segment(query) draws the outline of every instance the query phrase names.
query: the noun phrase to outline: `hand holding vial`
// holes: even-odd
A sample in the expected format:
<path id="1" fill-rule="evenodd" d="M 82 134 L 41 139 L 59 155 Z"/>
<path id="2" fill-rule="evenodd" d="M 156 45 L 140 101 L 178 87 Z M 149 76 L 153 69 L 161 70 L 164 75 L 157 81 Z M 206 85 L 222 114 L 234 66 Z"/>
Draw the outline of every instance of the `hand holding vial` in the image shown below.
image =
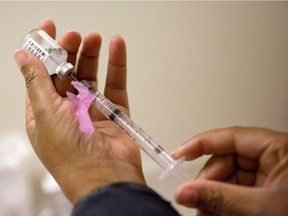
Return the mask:
<path id="1" fill-rule="evenodd" d="M 123 133 L 113 124 L 92 107 L 90 113 L 96 131 L 91 136 L 80 132 L 77 118 L 73 114 L 76 106 L 66 98 L 62 98 L 59 94 L 65 95 L 66 91 L 71 89 L 71 79 L 64 85 L 62 80 L 54 76 L 52 82 L 43 64 L 29 52 L 24 50 L 18 50 L 15 54 L 15 58 L 20 68 L 25 80 L 28 94 L 26 112 L 26 122 L 28 135 L 34 149 L 40 159 L 57 181 L 63 191 L 72 203 L 76 203 L 79 199 L 94 189 L 114 182 L 125 181 L 146 184 L 143 176 L 139 148 Z M 81 36 L 76 32 L 67 32 L 58 43 L 68 51 L 68 62 L 77 67 L 75 75 L 78 80 L 87 79 L 92 83 L 97 90 L 97 73 L 98 59 L 101 42 L 101 37 L 95 33 L 89 33 L 84 39 L 78 62 L 76 58 L 81 41 Z M 120 36 L 116 36 L 111 39 L 109 50 L 109 60 L 105 92 L 105 96 L 118 105 L 122 111 L 129 115 L 128 99 L 126 88 L 126 49 L 124 40 Z M 55 37 L 55 24 L 50 21 L 44 21 L 41 26 L 51 37 Z"/>
<path id="2" fill-rule="evenodd" d="M 77 95 L 67 92 L 68 98 L 75 103 L 77 107 L 75 115 L 79 117 L 80 131 L 85 132 L 93 133 L 94 129 L 87 110 L 93 100 L 93 105 L 105 116 L 112 121 L 136 143 L 153 160 L 162 168 L 162 171 L 159 178 L 162 180 L 172 174 L 177 178 L 182 181 L 190 180 L 190 176 L 184 171 L 180 165 L 184 161 L 184 157 L 176 161 L 170 155 L 166 153 L 162 147 L 158 144 L 149 136 L 112 102 L 98 91 L 94 89 L 92 85 L 87 80 L 83 80 L 81 84 L 73 75 L 75 72 L 75 68 L 71 63 L 67 63 L 67 58 L 68 56 L 66 50 L 62 47 L 42 29 L 36 29 L 28 33 L 22 42 L 21 47 L 29 51 L 41 61 L 45 66 L 50 76 L 56 74 L 60 79 L 67 80 L 70 76 L 76 80 L 72 81 L 72 85 L 78 90 L 79 94 Z"/>

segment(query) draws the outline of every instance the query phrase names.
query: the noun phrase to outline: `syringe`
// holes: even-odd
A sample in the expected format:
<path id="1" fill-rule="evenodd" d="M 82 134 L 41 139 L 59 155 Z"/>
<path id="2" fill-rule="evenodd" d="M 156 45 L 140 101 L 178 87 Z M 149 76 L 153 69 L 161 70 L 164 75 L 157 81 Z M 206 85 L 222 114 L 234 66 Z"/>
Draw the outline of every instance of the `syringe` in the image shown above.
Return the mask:
<path id="1" fill-rule="evenodd" d="M 181 166 L 183 159 L 178 160 L 174 160 L 170 155 L 165 152 L 163 148 L 159 145 L 139 127 L 123 112 L 115 105 L 108 99 L 99 92 L 94 90 L 90 82 L 84 80 L 80 82 L 82 83 L 87 87 L 94 97 L 93 103 L 96 108 L 105 116 L 112 121 L 134 141 L 139 145 L 141 149 L 149 155 L 163 170 L 159 178 L 162 180 L 168 176 L 168 175 L 172 174 L 180 180 L 183 181 L 187 181 L 191 178 L 189 176 Z"/>
<path id="2" fill-rule="evenodd" d="M 93 102 L 96 108 L 103 114 L 112 121 L 127 134 L 163 169 L 159 179 L 163 179 L 172 173 L 182 181 L 186 181 L 190 179 L 186 172 L 182 168 L 180 165 L 183 160 L 175 160 L 165 152 L 163 148 L 154 141 L 126 115 L 116 106 L 99 92 L 94 90 L 92 86 L 89 82 L 82 81 L 83 84 L 88 87 L 94 98 Z M 27 35 L 21 44 L 21 48 L 25 48 L 37 57 L 45 66 L 50 75 L 57 74 L 60 78 L 64 80 L 71 76 L 77 81 L 79 81 L 72 75 L 75 69 L 73 65 L 67 62 L 68 55 L 65 49 L 64 49 L 52 38 L 45 32 L 39 29 L 36 29 L 27 34 Z"/>

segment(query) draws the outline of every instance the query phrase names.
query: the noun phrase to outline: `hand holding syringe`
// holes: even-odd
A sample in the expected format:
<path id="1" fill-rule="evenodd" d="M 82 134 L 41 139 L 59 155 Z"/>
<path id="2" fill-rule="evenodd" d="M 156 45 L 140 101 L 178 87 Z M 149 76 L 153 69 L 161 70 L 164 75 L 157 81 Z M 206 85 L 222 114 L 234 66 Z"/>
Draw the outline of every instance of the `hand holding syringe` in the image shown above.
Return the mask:
<path id="1" fill-rule="evenodd" d="M 188 175 L 183 171 L 180 165 L 182 160 L 177 161 L 164 151 L 163 148 L 154 141 L 126 115 L 116 106 L 110 101 L 97 91 L 94 91 L 88 83 L 84 81 L 84 85 L 89 88 L 90 91 L 94 98 L 93 103 L 96 108 L 103 114 L 112 121 L 122 130 L 126 133 L 163 169 L 163 171 L 160 177 L 162 179 L 172 173 L 180 179 L 185 181 L 190 179 Z M 20 47 L 25 48 L 31 52 L 41 60 L 46 67 L 50 75 L 57 74 L 60 78 L 65 79 L 71 76 L 74 69 L 73 65 L 66 62 L 67 54 L 64 49 L 45 32 L 41 30 L 34 30 L 27 35 Z"/>

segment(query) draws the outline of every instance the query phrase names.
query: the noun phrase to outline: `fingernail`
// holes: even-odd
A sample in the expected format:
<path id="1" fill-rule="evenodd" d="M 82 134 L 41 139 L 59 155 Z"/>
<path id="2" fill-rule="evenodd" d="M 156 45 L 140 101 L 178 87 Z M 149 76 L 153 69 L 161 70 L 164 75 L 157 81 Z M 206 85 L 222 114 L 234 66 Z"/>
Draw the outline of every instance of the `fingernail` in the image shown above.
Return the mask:
<path id="1" fill-rule="evenodd" d="M 17 50 L 14 54 L 14 58 L 19 68 L 20 68 L 24 65 L 28 63 L 27 62 L 29 61 L 29 58 L 24 51 L 20 49 L 21 50 Z"/>
<path id="2" fill-rule="evenodd" d="M 176 150 L 172 151 L 170 154 L 173 158 L 174 154 L 175 156 Z"/>
<path id="3" fill-rule="evenodd" d="M 181 204 L 182 204 L 188 207 L 195 207 L 197 202 L 198 196 L 197 197 L 197 192 L 192 190 L 184 190 L 181 195 L 181 202 L 180 200 Z"/>
<path id="4" fill-rule="evenodd" d="M 181 150 L 182 146 L 179 146 L 179 147 L 175 149 L 175 150 L 171 152 L 171 155 L 174 157 L 178 157 L 179 153 L 180 151 L 181 153 Z"/>
<path id="5" fill-rule="evenodd" d="M 182 146 L 177 147 L 173 152 L 172 150 L 171 155 L 176 153 L 180 150 Z"/>

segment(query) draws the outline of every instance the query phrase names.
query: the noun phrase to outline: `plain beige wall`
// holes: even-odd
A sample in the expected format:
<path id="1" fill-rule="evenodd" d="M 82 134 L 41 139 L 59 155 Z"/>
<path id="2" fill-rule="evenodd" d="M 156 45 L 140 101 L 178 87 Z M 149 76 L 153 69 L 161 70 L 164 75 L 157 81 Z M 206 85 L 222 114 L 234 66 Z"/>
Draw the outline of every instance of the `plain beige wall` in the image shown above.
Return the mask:
<path id="1" fill-rule="evenodd" d="M 13 60 L 13 53 L 18 47 L 23 36 L 31 29 L 37 27 L 44 18 L 51 18 L 57 23 L 58 37 L 68 30 L 77 30 L 83 35 L 90 31 L 97 31 L 102 35 L 103 40 L 99 72 L 100 81 L 104 82 L 106 70 L 108 43 L 113 34 L 121 34 L 126 39 L 128 54 L 128 86 L 132 118 L 170 153 L 183 142 L 195 134 L 209 129 L 234 125 L 267 127 L 273 129 L 287 131 L 288 127 L 288 9 L 288 2 L 84 2 L 0 2 L 0 24 L 1 34 L 0 54 L 1 92 L 0 129 L 2 133 L 10 131 L 24 131 L 24 109 L 25 91 L 23 79 Z M 155 163 L 143 155 L 144 168 L 149 185 L 173 202 L 173 193 L 179 183 L 172 178 L 162 182 L 157 181 L 159 170 Z M 202 166 L 206 157 L 186 165 L 193 177 Z M 195 212 L 176 206 L 185 215 L 191 215 Z"/>

